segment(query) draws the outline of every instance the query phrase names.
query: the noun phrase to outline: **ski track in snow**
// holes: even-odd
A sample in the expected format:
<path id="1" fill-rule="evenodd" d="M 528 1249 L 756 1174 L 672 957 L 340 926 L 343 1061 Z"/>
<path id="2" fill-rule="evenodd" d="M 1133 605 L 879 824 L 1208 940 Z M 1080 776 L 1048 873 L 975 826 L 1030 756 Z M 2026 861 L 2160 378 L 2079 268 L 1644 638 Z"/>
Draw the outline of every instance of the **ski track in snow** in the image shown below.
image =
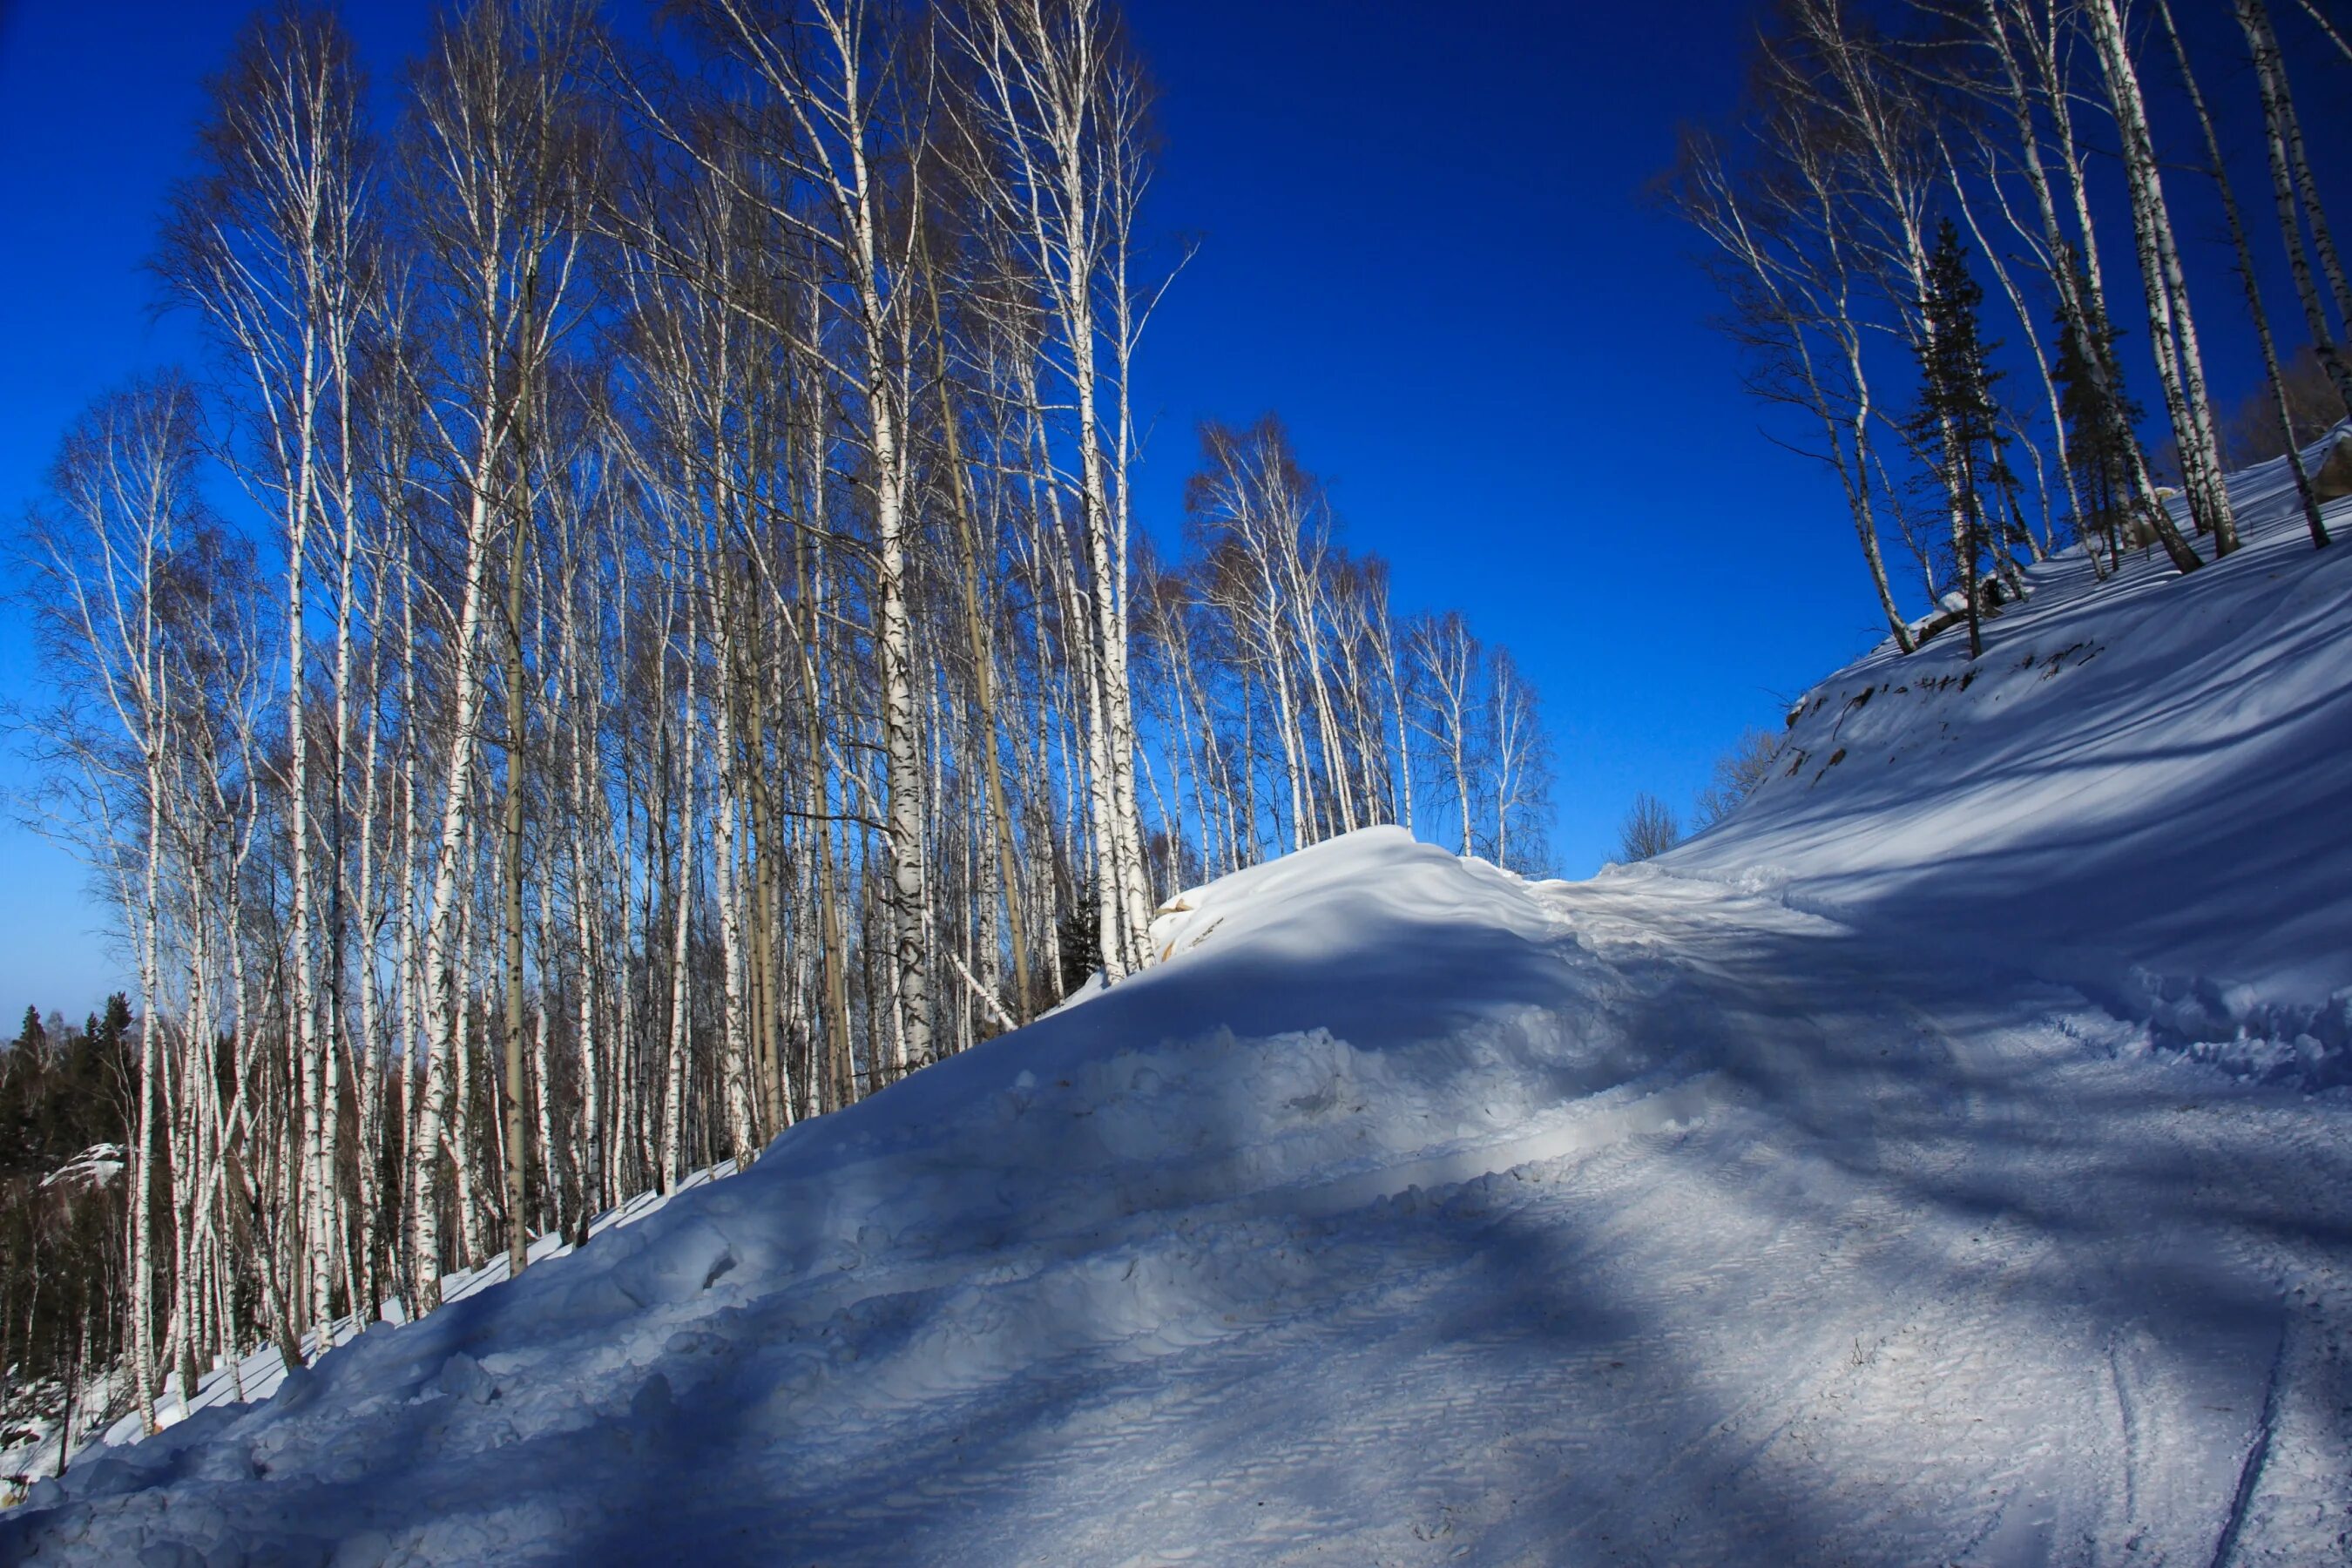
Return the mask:
<path id="1" fill-rule="evenodd" d="M 1793 721 L 1791 751 L 1813 759 L 1685 851 L 1581 884 L 1530 883 L 1372 828 L 1198 889 L 1154 933 L 1169 962 L 782 1138 L 757 1164 L 405 1328 L 372 1327 L 256 1405 L 202 1409 L 156 1437 L 92 1453 L 0 1523 L 0 1561 L 161 1564 L 478 1563 L 2305 1564 L 2352 1561 L 2352 1093 L 2345 1087 L 2352 840 L 2342 830 L 2352 545 L 2296 556 L 2274 472 L 2243 478 L 2250 549 L 2178 586 L 2148 562 L 2095 587 L 2076 557 L 2036 570 L 2044 593 L 1993 625 L 1982 682 L 1940 683 L 1945 645 L 1889 673 L 1879 655 L 1827 681 Z M 2176 591 L 2169 657 L 2131 619 Z M 2250 689 L 2283 641 L 2295 649 L 2292 689 Z M 1979 850 L 1948 889 L 1930 873 L 1962 841 Z M 1899 770 L 1940 747 L 1942 770 L 1908 783 Z"/>

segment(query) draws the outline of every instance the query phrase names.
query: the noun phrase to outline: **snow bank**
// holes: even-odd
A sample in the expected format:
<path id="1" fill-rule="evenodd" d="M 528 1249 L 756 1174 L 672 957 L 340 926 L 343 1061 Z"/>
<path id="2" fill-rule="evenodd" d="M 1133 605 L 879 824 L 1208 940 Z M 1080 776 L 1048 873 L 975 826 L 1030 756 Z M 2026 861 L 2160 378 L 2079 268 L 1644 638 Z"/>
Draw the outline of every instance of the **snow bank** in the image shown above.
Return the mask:
<path id="1" fill-rule="evenodd" d="M 1519 879 L 1376 827 L 1195 889 L 1162 927 L 1171 960 L 1085 1002 L 920 1073 L 854 1108 L 793 1129 L 748 1173 L 677 1194 L 658 1214 L 400 1330 L 374 1324 L 251 1407 L 231 1406 L 225 1387 L 156 1438 L 100 1452 L 32 1494 L 33 1510 L 131 1496 L 116 1544 L 145 1539 L 137 1503 L 161 1484 L 237 1495 L 244 1509 L 269 1509 L 250 1487 L 299 1458 L 310 1480 L 438 1477 L 516 1448 L 540 1456 L 496 1489 L 542 1494 L 495 1529 L 478 1515 L 413 1527 L 406 1548 L 431 1561 L 582 1536 L 602 1515 L 557 1479 L 683 1442 L 720 1400 L 735 1440 L 771 1444 L 891 1403 L 933 1398 L 1081 1353 L 1144 1358 L 1224 1333 L 1235 1303 L 1276 1297 L 1307 1263 L 1280 1245 L 1289 1220 L 1246 1218 L 1349 1206 L 1491 1167 L 1498 1150 L 1626 1134 L 1650 1058 L 1613 1037 L 1593 1005 L 1612 981 Z M 1210 1210 L 1242 1226 L 1207 1241 L 1182 1239 L 1183 1216 Z M 357 1526 L 331 1512 L 301 1522 L 335 1540 Z"/>
<path id="2" fill-rule="evenodd" d="M 2351 548 L 2312 549 L 2284 458 L 2232 478 L 2244 548 L 2185 577 L 2155 552 L 2127 557 L 2121 574 L 2100 582 L 2078 548 L 2030 570 L 2031 598 L 1987 624 L 1984 656 L 1971 662 L 1957 628 L 1907 658 L 1888 644 L 1818 685 L 1796 707 L 1772 776 L 1727 822 L 1658 860 L 1659 868 L 1771 891 L 1796 906 L 2006 963 L 2028 964 L 2156 1026 L 2162 1045 L 2335 1082 L 2352 1072 L 2352 776 Z M 2337 500 L 2325 513 L 2338 539 L 2352 533 L 2352 500 Z"/>

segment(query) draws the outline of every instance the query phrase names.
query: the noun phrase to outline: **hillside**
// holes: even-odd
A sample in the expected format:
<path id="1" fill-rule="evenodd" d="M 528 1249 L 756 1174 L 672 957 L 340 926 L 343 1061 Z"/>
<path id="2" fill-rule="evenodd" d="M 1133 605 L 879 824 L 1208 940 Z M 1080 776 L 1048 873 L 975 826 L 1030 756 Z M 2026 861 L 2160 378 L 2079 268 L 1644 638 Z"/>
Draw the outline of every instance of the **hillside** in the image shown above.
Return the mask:
<path id="1" fill-rule="evenodd" d="M 2154 552 L 2126 557 L 2122 573 L 2102 583 L 2076 551 L 2029 570 L 2030 600 L 1988 625 L 1985 656 L 1972 665 L 1957 631 L 1905 658 L 1889 644 L 1817 686 L 1797 704 L 1773 775 L 1727 825 L 1665 858 L 1675 871 L 1716 877 L 1875 931 L 2025 966 L 2083 989 L 2126 1016 L 2155 1018 L 2162 1043 L 2217 1047 L 2241 1037 L 2315 1042 L 2295 1070 L 2340 1083 L 2347 1073 L 2345 987 L 2352 976 L 2352 794 L 2344 768 L 2352 752 L 2352 551 L 2311 549 L 2282 458 L 2235 476 L 2231 487 L 2248 545 L 2184 579 Z M 2338 532 L 2351 502 L 2330 508 Z"/>
<path id="2" fill-rule="evenodd" d="M 156 1438 L 92 1455 L 0 1523 L 0 1558 L 54 1562 L 1525 1563 L 2316 1563 L 2352 1553 L 2352 1104 L 2341 1082 L 2352 972 L 2352 840 L 2341 770 L 2352 735 L 2352 546 L 2311 552 L 2267 469 L 2242 477 L 2250 548 L 2187 579 L 2147 561 L 2099 584 L 2078 555 L 2046 565 L 1972 669 L 1957 637 L 1841 670 L 1799 704 L 1775 777 L 1725 825 L 1658 862 L 1577 883 L 1530 883 L 1377 827 L 1187 894 L 1154 930 L 1166 963 L 780 1139 L 756 1166 L 406 1328 L 375 1327 L 253 1407 L 203 1410 Z"/>

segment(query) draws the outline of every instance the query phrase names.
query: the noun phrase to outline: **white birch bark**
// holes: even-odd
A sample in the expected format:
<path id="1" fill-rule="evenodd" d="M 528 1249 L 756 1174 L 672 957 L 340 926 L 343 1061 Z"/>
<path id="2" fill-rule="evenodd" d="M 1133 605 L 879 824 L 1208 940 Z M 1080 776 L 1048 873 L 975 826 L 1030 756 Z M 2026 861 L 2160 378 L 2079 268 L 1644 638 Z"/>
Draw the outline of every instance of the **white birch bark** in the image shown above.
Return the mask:
<path id="1" fill-rule="evenodd" d="M 2156 8 L 2170 44 L 2185 92 L 2198 118 L 2206 146 L 2210 174 L 2221 202 L 2241 281 L 2263 361 L 2266 382 L 2280 428 L 2286 458 L 2308 530 L 2317 548 L 2331 542 L 2297 443 L 2281 367 L 2242 216 L 2230 183 L 2222 146 L 2194 72 L 2188 47 L 2174 22 L 2168 0 L 2156 0 Z"/>
<path id="2" fill-rule="evenodd" d="M 2101 328 L 2110 322 L 2095 229 L 2091 224 L 2087 187 L 2072 127 L 2072 93 L 2064 76 L 2057 42 L 2060 15 L 2053 5 L 2036 16 L 2032 0 L 1983 0 L 1982 31 L 2000 62 L 2015 126 L 2015 142 L 2028 185 L 2035 198 L 2050 263 L 2052 282 L 2078 341 L 2085 345 L 2086 367 L 2103 400 L 2118 396 Z M 2144 453 L 2136 436 L 2127 443 L 2132 507 L 2151 525 L 2179 571 L 2193 571 L 2201 561 L 2178 532 L 2155 494 Z M 2070 238 L 2058 207 L 2034 112 L 2035 97 L 2011 37 L 2012 19 L 2033 67 L 2042 101 L 2052 115 L 2055 148 L 2067 178 L 2079 239 Z"/>
<path id="3" fill-rule="evenodd" d="M 694 889 L 698 742 L 699 725 L 696 699 L 699 652 L 693 594 L 685 595 L 686 624 L 683 643 L 683 694 L 677 715 L 679 760 L 674 775 L 678 825 L 672 887 L 668 1026 L 659 1160 L 661 1189 L 667 1192 L 689 1173 L 687 1111 L 690 1033 L 689 961 L 690 918 Z"/>
<path id="4" fill-rule="evenodd" d="M 2313 275 L 2299 216 L 2299 195 L 2312 190 L 2289 147 L 2293 111 L 2278 48 L 2261 0 L 2237 0 L 2236 14 L 2252 50 L 2264 115 L 2266 150 L 2279 227 L 2314 350 L 2350 416 L 2352 413 L 2352 368 L 2347 368 Z M 2315 223 L 2315 237 L 2323 230 Z M 2346 305 L 2339 291 L 2339 307 Z"/>
<path id="5" fill-rule="evenodd" d="M 2084 11 L 2100 58 L 2121 142 L 2157 364 L 2181 456 L 2189 506 L 2200 525 L 2214 534 L 2216 553 L 2226 554 L 2236 547 L 2235 527 L 2226 490 L 2221 485 L 2219 444 L 2182 272 L 2137 73 L 2126 49 L 2117 0 L 2084 0 Z"/>

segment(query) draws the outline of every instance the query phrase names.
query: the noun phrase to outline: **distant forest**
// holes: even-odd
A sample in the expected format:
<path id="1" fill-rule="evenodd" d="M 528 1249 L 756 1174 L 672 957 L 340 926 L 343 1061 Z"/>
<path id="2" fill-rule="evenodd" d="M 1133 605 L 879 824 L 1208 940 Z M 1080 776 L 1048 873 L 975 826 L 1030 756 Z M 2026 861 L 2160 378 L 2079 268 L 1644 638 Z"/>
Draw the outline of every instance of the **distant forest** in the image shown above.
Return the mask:
<path id="1" fill-rule="evenodd" d="M 118 1362 L 127 1262 L 123 1165 L 135 1092 L 136 1042 L 128 999 L 117 993 L 102 1012 L 77 1026 L 29 1005 L 0 1058 L 0 1449 L 10 1445 L 70 1404 L 86 1379 Z"/>

